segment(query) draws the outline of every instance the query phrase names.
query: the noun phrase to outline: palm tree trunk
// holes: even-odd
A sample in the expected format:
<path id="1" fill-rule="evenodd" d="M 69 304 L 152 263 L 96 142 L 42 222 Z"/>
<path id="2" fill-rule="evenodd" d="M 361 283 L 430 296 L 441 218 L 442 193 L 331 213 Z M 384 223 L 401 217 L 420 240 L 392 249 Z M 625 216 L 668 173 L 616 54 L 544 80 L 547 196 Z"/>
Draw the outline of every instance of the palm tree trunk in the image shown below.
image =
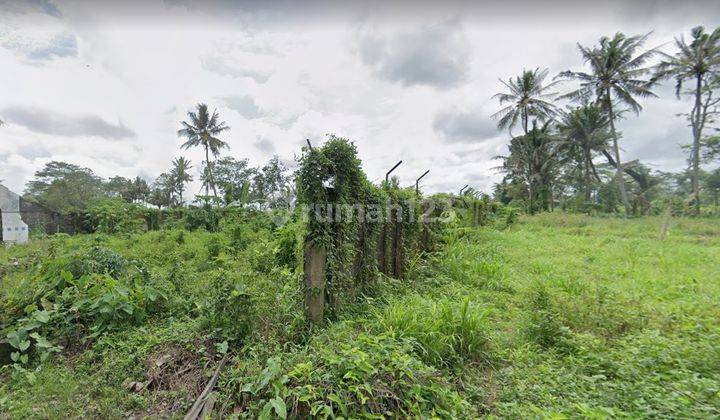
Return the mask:
<path id="1" fill-rule="evenodd" d="M 614 123 L 614 118 L 615 118 L 612 105 L 609 88 L 606 88 L 605 97 L 613 141 L 613 149 L 617 165 L 616 176 L 616 180 L 623 204 L 627 215 L 631 214 L 631 209 L 626 190 L 624 181 L 623 170 L 620 157 L 617 134 Z"/>
<path id="2" fill-rule="evenodd" d="M 211 169 L 212 169 L 210 165 L 210 172 L 209 172 L 211 184 L 213 191 L 214 197 L 218 198 L 217 197 L 217 193 L 216 186 L 214 180 L 214 176 Z"/>
<path id="3" fill-rule="evenodd" d="M 531 159 L 528 163 L 528 194 L 529 198 L 528 213 L 532 215 L 534 213 L 533 204 L 533 197 L 534 193 L 533 189 L 532 166 Z M 523 129 L 525 137 L 527 140 L 528 132 L 528 119 L 527 110 L 525 107 L 523 110 L 522 117 Z M 529 158 L 532 159 L 532 157 Z"/>
<path id="4" fill-rule="evenodd" d="M 584 152 L 585 157 L 584 161 L 585 161 L 585 201 L 587 203 L 591 200 L 591 174 L 590 170 L 591 158 L 589 151 L 587 148 Z"/>
<path id="5" fill-rule="evenodd" d="M 212 165 L 209 159 L 209 149 L 207 145 L 205 146 L 206 158 L 206 163 L 208 170 L 208 178 L 205 185 L 206 189 L 206 196 L 209 196 L 209 188 L 212 187 L 214 196 L 217 198 L 217 193 L 213 175 L 212 170 Z"/>
<path id="6" fill-rule="evenodd" d="M 702 74 L 698 74 L 695 95 L 695 103 L 692 121 L 693 131 L 693 141 L 691 161 L 692 163 L 692 192 L 694 203 L 694 215 L 699 215 L 700 213 L 699 176 L 699 159 L 700 151 L 701 129 L 702 131 L 701 120 L 702 104 L 701 100 Z"/>
<path id="7" fill-rule="evenodd" d="M 528 163 L 528 195 L 529 201 L 528 210 L 528 214 L 533 214 L 533 194 L 534 196 L 533 186 L 532 167 L 530 163 Z"/>
<path id="8" fill-rule="evenodd" d="M 591 171 L 593 175 L 593 176 L 598 183 L 601 183 L 602 181 L 596 170 L 594 163 L 590 159 L 589 163 Z"/>
<path id="9" fill-rule="evenodd" d="M 209 196 L 209 182 L 211 182 L 212 178 L 211 171 L 211 167 L 209 161 L 209 152 L 208 145 L 205 145 L 206 163 L 208 170 L 208 178 L 205 183 L 206 195 L 207 196 Z"/>
<path id="10" fill-rule="evenodd" d="M 554 196 L 553 187 L 551 182 L 549 182 L 548 185 L 548 189 L 550 212 L 554 212 Z"/>

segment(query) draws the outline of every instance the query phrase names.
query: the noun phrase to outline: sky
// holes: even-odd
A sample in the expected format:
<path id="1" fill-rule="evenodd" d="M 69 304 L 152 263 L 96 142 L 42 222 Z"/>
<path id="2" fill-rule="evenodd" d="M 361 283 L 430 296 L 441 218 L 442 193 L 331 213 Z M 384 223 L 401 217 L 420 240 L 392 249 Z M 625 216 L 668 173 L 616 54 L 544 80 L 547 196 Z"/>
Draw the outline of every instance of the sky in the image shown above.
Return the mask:
<path id="1" fill-rule="evenodd" d="M 502 1 L 474 2 L 212 1 L 173 0 L 103 1 L 0 0 L 0 121 L 0 180 L 11 189 L 20 193 L 36 171 L 53 159 L 88 167 L 101 176 L 141 176 L 149 181 L 170 168 L 172 158 L 184 156 L 192 161 L 197 175 L 203 158 L 201 150 L 181 150 L 176 130 L 196 103 L 205 102 L 232 128 L 222 137 L 231 147 L 222 153 L 260 166 L 275 154 L 292 166 L 307 138 L 317 146 L 331 133 L 354 141 L 370 181 L 378 181 L 399 159 L 404 162 L 394 173 L 407 186 L 427 169 L 431 172 L 421 181 L 424 192 L 455 191 L 467 184 L 486 192 L 501 178 L 494 157 L 506 153 L 509 134 L 498 131 L 492 115 L 501 107 L 491 96 L 503 89 L 498 78 L 507 79 L 527 69 L 548 68 L 552 76 L 564 70 L 585 69 L 576 45 L 594 45 L 599 38 L 619 31 L 631 35 L 652 32 L 646 46 L 673 53 L 672 41 L 700 24 L 712 29 L 720 25 L 720 2 L 635 1 L 556 2 Z M 644 100 L 640 116 L 628 112 L 618 124 L 624 160 L 639 159 L 655 170 L 679 170 L 687 166 L 682 145 L 691 141 L 691 132 L 680 113 L 690 110 L 689 101 L 676 99 L 671 81 L 655 90 L 659 97 Z M 560 85 L 559 94 L 570 90 L 572 85 Z M 189 191 L 201 189 L 196 181 Z"/>

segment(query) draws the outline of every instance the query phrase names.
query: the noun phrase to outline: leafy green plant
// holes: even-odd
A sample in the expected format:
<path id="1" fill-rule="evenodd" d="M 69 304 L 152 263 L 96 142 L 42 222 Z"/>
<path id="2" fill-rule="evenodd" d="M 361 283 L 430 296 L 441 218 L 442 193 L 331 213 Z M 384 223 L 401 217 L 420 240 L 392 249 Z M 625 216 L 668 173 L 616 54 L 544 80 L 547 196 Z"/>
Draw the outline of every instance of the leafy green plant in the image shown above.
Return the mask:
<path id="1" fill-rule="evenodd" d="M 200 229 L 201 228 L 212 232 L 218 230 L 221 218 L 221 209 L 218 208 L 209 204 L 205 204 L 201 207 L 191 206 L 184 211 L 184 216 L 185 228 L 188 230 Z"/>
<path id="2" fill-rule="evenodd" d="M 470 362 L 487 363 L 490 358 L 490 340 L 488 332 L 487 312 L 469 301 L 455 302 L 448 300 L 430 300 L 416 295 L 391 304 L 376 316 L 381 330 L 398 339 L 409 339 L 414 345 L 415 352 L 425 362 L 438 367 L 456 368 Z"/>
<path id="3" fill-rule="evenodd" d="M 299 220 L 285 224 L 276 231 L 276 236 L 275 260 L 278 265 L 294 270 L 299 267 L 302 262 L 303 250 L 304 224 Z"/>
<path id="4" fill-rule="evenodd" d="M 242 283 L 234 281 L 233 277 L 226 272 L 220 272 L 211 279 L 209 285 L 209 293 L 202 307 L 202 313 L 205 326 L 218 333 L 220 337 L 236 343 L 250 333 L 254 311 L 250 295 Z"/>
<path id="5" fill-rule="evenodd" d="M 37 356 L 40 361 L 44 361 L 53 353 L 61 352 L 62 347 L 51 343 L 46 337 L 43 332 L 45 326 L 50 323 L 52 317 L 56 315 L 55 311 L 39 310 L 35 310 L 26 317 L 19 319 L 14 328 L 7 332 L 6 337 L 6 341 L 14 350 L 11 354 L 11 359 L 14 363 L 15 371 L 22 371 L 22 368 L 29 365 L 30 361 L 30 357 Z"/>
<path id="6" fill-rule="evenodd" d="M 529 293 L 528 300 L 529 310 L 524 332 L 527 338 L 545 348 L 554 348 L 564 352 L 571 351 L 573 347 L 570 339 L 571 335 L 571 331 L 561 323 L 559 315 L 551 300 L 551 296 L 547 288 L 541 283 L 536 283 Z"/>
<path id="7" fill-rule="evenodd" d="M 370 335 L 341 329 L 309 344 L 308 353 L 292 354 L 282 358 L 270 358 L 263 370 L 240 385 L 238 398 L 245 402 L 242 407 L 245 413 L 263 418 L 278 417 L 300 418 L 304 417 L 325 418 L 370 418 L 381 417 L 391 414 L 406 417 L 424 416 L 446 418 L 467 416 L 471 410 L 468 404 L 454 391 L 436 375 L 436 371 L 426 366 L 412 355 L 412 344 L 406 340 L 399 340 L 387 335 Z"/>
<path id="8" fill-rule="evenodd" d="M 97 232 L 106 233 L 135 232 L 141 230 L 145 223 L 144 213 L 142 209 L 139 205 L 127 202 L 120 198 L 104 198 L 94 201 L 88 208 L 86 212 L 86 217 L 92 229 Z"/>

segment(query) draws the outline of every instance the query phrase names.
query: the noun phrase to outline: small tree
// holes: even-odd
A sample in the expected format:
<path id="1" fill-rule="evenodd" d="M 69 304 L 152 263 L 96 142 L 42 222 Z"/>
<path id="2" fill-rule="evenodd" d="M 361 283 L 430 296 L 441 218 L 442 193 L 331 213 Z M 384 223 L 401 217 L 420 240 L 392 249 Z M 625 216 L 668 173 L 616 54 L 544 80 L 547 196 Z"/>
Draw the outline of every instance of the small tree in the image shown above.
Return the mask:
<path id="1" fill-rule="evenodd" d="M 705 180 L 705 187 L 710 194 L 713 198 L 714 207 L 714 211 L 716 215 L 720 215 L 719 203 L 720 193 L 720 169 L 716 169 L 707 176 Z"/>
<path id="2" fill-rule="evenodd" d="M 103 184 L 102 179 L 94 174 L 92 170 L 65 162 L 51 161 L 42 169 L 36 172 L 34 179 L 28 183 L 25 192 L 25 196 L 63 214 L 84 211 L 93 200 L 103 195 Z"/>
<path id="3" fill-rule="evenodd" d="M 287 207 L 294 196 L 294 192 L 291 187 L 290 176 L 287 174 L 288 170 L 287 166 L 275 155 L 255 175 L 253 179 L 252 198 L 264 202 L 271 208 Z"/>
<path id="4" fill-rule="evenodd" d="M 213 167 L 213 176 L 218 186 L 222 191 L 226 202 L 231 202 L 237 200 L 242 200 L 244 194 L 247 199 L 248 187 L 259 171 L 257 168 L 250 166 L 247 159 L 242 159 L 238 160 L 231 157 L 225 157 L 215 161 Z"/>
<path id="5" fill-rule="evenodd" d="M 163 207 L 169 207 L 172 203 L 172 181 L 170 175 L 166 173 L 161 173 L 153 183 L 148 199 L 149 204 L 156 206 L 160 209 Z"/>
<path id="6" fill-rule="evenodd" d="M 138 176 L 132 181 L 131 190 L 131 202 L 146 202 L 147 198 L 150 193 L 150 189 L 146 181 Z"/>

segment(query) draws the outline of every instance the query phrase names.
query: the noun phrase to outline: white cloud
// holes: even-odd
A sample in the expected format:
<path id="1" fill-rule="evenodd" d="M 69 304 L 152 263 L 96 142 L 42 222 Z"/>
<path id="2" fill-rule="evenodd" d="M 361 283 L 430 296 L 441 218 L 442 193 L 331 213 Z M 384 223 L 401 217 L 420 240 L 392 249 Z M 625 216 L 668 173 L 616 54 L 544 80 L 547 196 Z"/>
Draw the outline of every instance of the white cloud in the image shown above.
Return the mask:
<path id="1" fill-rule="evenodd" d="M 397 160 L 405 161 L 396 172 L 405 186 L 427 169 L 432 171 L 423 181 L 425 190 L 458 189 L 466 183 L 485 190 L 500 176 L 491 169 L 499 163 L 491 158 L 505 152 L 506 133 L 493 133 L 493 121 L 488 118 L 498 107 L 489 97 L 502 88 L 496 79 L 515 75 L 524 68 L 549 67 L 551 73 L 582 66 L 574 43 L 590 44 L 613 32 L 642 33 L 655 29 L 650 46 L 663 43 L 699 22 L 714 28 L 720 21 L 717 5 L 684 6 L 680 17 L 676 7 L 625 7 L 620 2 L 601 7 L 571 3 L 553 8 L 520 1 L 487 4 L 453 3 L 411 5 L 387 2 L 372 4 L 312 1 L 300 6 L 294 3 L 172 2 L 158 0 L 141 2 L 62 2 L 55 11 L 51 2 L 39 1 L 32 7 L 17 2 L 0 14 L 0 62 L 4 76 L 0 80 L 0 110 L 42 110 L 22 125 L 12 121 L 13 112 L 0 116 L 10 123 L 0 128 L 0 178 L 19 191 L 35 170 L 53 158 L 87 166 L 103 176 L 147 174 L 152 177 L 169 168 L 171 159 L 183 154 L 198 166 L 204 158 L 200 150 L 180 151 L 176 130 L 188 110 L 202 100 L 218 110 L 231 128 L 224 139 L 232 146 L 227 154 L 261 166 L 274 152 L 287 161 L 297 154 L 307 137 L 319 145 L 327 132 L 355 140 L 370 180 L 380 179 Z M 661 170 L 682 168 L 685 157 L 676 140 L 686 129 L 684 121 L 674 116 L 688 105 L 663 93 L 662 98 L 645 101 L 645 111 L 618 123 L 627 159 L 639 157 Z M 135 134 L 122 137 L 123 128 Z"/>

